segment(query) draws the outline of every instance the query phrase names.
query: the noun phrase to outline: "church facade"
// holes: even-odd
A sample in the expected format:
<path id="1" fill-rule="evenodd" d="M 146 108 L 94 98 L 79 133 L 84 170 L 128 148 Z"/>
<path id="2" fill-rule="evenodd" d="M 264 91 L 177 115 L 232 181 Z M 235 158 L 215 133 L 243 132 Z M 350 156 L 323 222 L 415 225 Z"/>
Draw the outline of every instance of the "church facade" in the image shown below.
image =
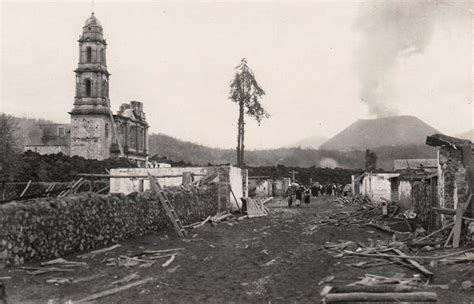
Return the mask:
<path id="1" fill-rule="evenodd" d="M 25 147 L 25 150 L 30 150 L 42 154 L 61 153 L 73 156 L 80 156 L 85 158 L 102 160 L 112 157 L 125 157 L 144 165 L 148 155 L 148 126 L 142 103 L 137 101 L 122 104 L 118 112 L 114 114 L 111 110 L 109 94 L 109 80 L 110 74 L 107 69 L 106 60 L 107 43 L 103 36 L 103 28 L 93 12 L 86 22 L 79 40 L 79 61 L 78 66 L 75 70 L 75 95 L 73 107 L 69 113 L 71 120 L 70 125 L 58 124 L 42 124 L 40 130 L 42 131 L 41 138 Z"/>

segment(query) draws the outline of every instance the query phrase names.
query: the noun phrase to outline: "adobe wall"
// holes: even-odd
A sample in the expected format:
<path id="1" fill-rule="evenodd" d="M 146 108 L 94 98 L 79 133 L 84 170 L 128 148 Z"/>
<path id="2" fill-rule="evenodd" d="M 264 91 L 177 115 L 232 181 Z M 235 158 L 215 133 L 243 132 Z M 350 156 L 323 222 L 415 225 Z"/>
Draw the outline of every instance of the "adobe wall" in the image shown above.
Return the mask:
<path id="1" fill-rule="evenodd" d="M 0 206 L 0 267 L 7 265 L 19 265 L 27 261 L 42 260 L 90 250 L 94 248 L 110 245 L 126 239 L 138 237 L 151 232 L 160 230 L 171 224 L 154 193 L 146 192 L 129 195 L 115 194 L 101 195 L 93 193 L 83 193 L 61 198 L 46 198 L 27 201 L 7 203 Z M 184 224 L 188 224 L 217 213 L 217 188 L 213 185 L 197 188 L 190 187 L 185 190 L 171 187 L 167 191 L 178 215 Z"/>

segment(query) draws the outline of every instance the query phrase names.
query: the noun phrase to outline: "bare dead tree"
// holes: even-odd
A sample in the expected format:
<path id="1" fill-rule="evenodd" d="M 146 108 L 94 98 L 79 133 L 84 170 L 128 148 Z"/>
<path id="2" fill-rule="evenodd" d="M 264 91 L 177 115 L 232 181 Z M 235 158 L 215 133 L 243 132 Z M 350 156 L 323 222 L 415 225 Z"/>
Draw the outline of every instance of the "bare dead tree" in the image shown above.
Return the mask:
<path id="1" fill-rule="evenodd" d="M 233 80 L 230 85 L 230 94 L 229 99 L 238 104 L 239 106 L 238 128 L 237 151 L 237 166 L 241 167 L 245 167 L 244 156 L 245 147 L 244 143 L 245 127 L 245 122 L 244 118 L 245 114 L 255 119 L 259 125 L 264 118 L 269 118 L 269 114 L 263 107 L 261 103 L 261 97 L 266 93 L 257 82 L 253 72 L 248 66 L 245 58 L 243 58 L 240 64 L 235 68 L 236 72 Z"/>

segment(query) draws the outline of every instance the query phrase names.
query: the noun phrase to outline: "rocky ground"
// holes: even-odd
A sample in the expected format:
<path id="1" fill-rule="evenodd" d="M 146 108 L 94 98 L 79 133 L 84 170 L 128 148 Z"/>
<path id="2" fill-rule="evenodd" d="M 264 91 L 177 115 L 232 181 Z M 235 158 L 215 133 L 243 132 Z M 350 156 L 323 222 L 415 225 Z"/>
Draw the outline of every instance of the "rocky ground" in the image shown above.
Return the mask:
<path id="1" fill-rule="evenodd" d="M 388 277 L 413 277 L 416 271 L 396 264 L 376 266 L 364 269 L 347 265 L 368 260 L 362 257 L 338 256 L 338 252 L 330 251 L 322 247 L 326 242 L 353 241 L 367 244 L 371 240 L 388 240 L 392 235 L 359 224 L 349 225 L 321 224 L 329 215 L 342 211 L 348 211 L 349 206 L 340 205 L 331 198 L 313 198 L 309 208 L 288 208 L 283 200 L 267 204 L 271 212 L 270 216 L 229 222 L 223 222 L 214 227 L 209 224 L 191 231 L 187 239 L 179 239 L 173 229 L 124 242 L 114 250 L 83 259 L 73 256 L 62 257 L 69 261 L 85 262 L 86 265 L 73 267 L 71 272 L 32 275 L 19 268 L 0 269 L 0 277 L 12 277 L 4 280 L 9 303 L 63 303 L 69 300 L 76 301 L 95 293 L 118 287 L 144 279 L 152 278 L 144 284 L 98 299 L 96 303 L 319 303 L 321 299 L 320 293 L 324 285 L 320 281 L 334 275 L 330 284 L 334 286 L 349 284 L 368 273 Z M 428 288 L 438 294 L 438 303 L 473 303 L 474 289 L 461 290 L 461 282 L 474 279 L 474 264 L 464 263 L 453 265 L 441 265 L 433 269 L 434 277 L 430 284 L 448 285 L 448 289 Z M 158 260 L 154 264 L 142 263 L 107 266 L 107 259 L 133 255 L 148 250 L 160 250 L 182 248 L 168 266 L 162 267 L 167 258 Z M 135 273 L 134 279 L 128 282 L 113 284 L 111 283 Z M 66 278 L 63 283 L 48 283 L 48 281 Z M 39 266 L 35 263 L 24 266 Z M 441 254 L 436 251 L 428 254 Z"/>

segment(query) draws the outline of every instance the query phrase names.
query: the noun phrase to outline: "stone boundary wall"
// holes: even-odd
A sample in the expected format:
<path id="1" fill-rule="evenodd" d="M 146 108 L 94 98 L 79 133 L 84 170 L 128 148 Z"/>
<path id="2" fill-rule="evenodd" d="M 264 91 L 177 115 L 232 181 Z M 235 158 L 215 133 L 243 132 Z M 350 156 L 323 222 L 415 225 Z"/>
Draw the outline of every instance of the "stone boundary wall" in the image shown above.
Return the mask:
<path id="1" fill-rule="evenodd" d="M 92 193 L 82 193 L 61 198 L 45 198 L 34 200 L 7 203 L 0 206 L 0 268 L 9 265 L 20 265 L 27 261 L 34 261 L 48 259 L 89 250 L 113 244 L 126 239 L 138 237 L 163 228 L 171 224 L 155 194 L 148 191 L 141 193 L 133 193 L 126 196 L 122 194 L 111 194 L 103 195 Z M 217 212 L 217 187 L 213 185 L 203 187 L 175 188 L 166 189 L 178 215 L 184 224 L 192 223 Z"/>

